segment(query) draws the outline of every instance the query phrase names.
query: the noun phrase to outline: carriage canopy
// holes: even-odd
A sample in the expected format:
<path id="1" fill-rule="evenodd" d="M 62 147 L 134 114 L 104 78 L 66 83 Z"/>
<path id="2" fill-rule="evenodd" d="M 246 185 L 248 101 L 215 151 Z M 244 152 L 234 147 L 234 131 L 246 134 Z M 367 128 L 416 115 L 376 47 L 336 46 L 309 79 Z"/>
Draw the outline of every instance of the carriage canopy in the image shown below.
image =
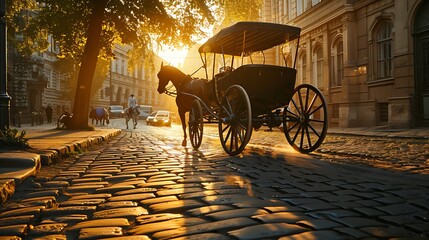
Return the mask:
<path id="1" fill-rule="evenodd" d="M 242 53 L 246 54 L 265 50 L 292 40 L 299 38 L 301 29 L 297 27 L 287 25 L 263 22 L 239 22 L 231 26 L 223 29 L 213 37 L 207 40 L 199 49 L 199 53 L 214 53 L 238 56 L 242 55 Z"/>

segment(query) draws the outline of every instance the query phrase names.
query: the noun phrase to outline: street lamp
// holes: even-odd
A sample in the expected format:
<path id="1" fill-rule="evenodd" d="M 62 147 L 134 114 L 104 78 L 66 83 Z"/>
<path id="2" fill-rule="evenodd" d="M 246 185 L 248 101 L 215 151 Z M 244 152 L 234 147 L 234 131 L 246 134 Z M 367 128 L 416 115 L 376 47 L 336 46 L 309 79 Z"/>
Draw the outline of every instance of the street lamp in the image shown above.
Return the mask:
<path id="1" fill-rule="evenodd" d="M 6 0 L 0 0 L 0 130 L 4 130 L 9 127 L 10 115 L 10 101 L 11 97 L 7 94 L 7 30 L 5 17 L 6 13 Z"/>

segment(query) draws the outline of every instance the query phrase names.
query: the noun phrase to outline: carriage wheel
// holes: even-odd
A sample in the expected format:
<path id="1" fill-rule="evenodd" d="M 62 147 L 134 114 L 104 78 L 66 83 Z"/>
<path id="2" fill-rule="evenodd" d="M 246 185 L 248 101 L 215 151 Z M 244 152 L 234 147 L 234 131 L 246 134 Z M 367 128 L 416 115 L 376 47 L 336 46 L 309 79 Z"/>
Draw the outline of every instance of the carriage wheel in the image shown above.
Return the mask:
<path id="1" fill-rule="evenodd" d="M 198 100 L 194 100 L 191 107 L 189 114 L 189 120 L 188 124 L 189 128 L 189 133 L 191 144 L 196 151 L 200 146 L 202 141 L 203 133 L 203 123 L 202 108 L 200 103 Z"/>
<path id="2" fill-rule="evenodd" d="M 66 124 L 69 119 L 69 115 L 65 113 L 61 114 L 58 118 L 57 123 L 57 128 L 62 129 L 63 129 L 67 127 Z"/>
<path id="3" fill-rule="evenodd" d="M 322 93 L 314 86 L 307 84 L 301 84 L 294 91 L 294 93 L 288 107 L 285 111 L 283 120 L 284 132 L 287 140 L 293 148 L 302 153 L 308 153 L 318 148 L 323 141 L 326 135 L 328 125 L 327 120 L 327 106 Z"/>
<path id="4" fill-rule="evenodd" d="M 219 122 L 218 124 L 220 141 L 225 151 L 232 156 L 241 153 L 249 141 L 252 133 L 252 121 L 251 106 L 249 98 L 245 90 L 240 86 L 234 85 L 229 87 L 224 96 L 221 103 L 221 107 L 219 113 Z"/>

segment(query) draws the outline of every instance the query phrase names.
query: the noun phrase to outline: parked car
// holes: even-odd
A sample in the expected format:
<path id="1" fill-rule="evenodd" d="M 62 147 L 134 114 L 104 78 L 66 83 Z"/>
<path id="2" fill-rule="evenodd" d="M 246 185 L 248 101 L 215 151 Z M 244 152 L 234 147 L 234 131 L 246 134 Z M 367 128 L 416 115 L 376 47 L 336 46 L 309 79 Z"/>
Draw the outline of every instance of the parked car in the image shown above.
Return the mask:
<path id="1" fill-rule="evenodd" d="M 124 110 L 123 106 L 119 105 L 113 105 L 108 107 L 110 108 L 108 109 L 109 113 L 109 117 L 112 118 L 119 118 L 123 117 L 124 113 Z"/>
<path id="2" fill-rule="evenodd" d="M 171 122 L 170 113 L 169 111 L 165 111 L 162 110 L 154 112 L 147 117 L 146 122 L 149 125 L 168 126 L 171 126 Z"/>
<path id="3" fill-rule="evenodd" d="M 145 119 L 143 120 L 147 119 L 147 118 L 153 111 L 153 110 L 152 106 L 148 105 L 139 105 L 139 109 L 140 113 L 139 115 L 139 119 Z"/>
<path id="4" fill-rule="evenodd" d="M 152 112 L 152 113 L 148 115 L 150 116 L 147 116 L 146 120 L 146 124 L 149 125 L 150 125 L 154 122 L 153 121 L 155 118 L 157 112 Z"/>

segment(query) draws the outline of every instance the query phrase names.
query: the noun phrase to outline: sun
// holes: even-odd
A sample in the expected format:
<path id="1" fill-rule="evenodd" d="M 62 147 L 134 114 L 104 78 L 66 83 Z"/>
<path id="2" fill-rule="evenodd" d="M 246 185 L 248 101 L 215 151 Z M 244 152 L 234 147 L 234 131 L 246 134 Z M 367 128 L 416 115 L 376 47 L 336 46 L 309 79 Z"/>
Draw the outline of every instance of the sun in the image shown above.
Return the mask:
<path id="1" fill-rule="evenodd" d="M 188 53 L 188 49 L 182 48 L 183 49 L 178 49 L 167 47 L 162 48 L 164 49 L 157 51 L 157 55 L 170 65 L 177 67 L 181 67 L 184 63 Z"/>

